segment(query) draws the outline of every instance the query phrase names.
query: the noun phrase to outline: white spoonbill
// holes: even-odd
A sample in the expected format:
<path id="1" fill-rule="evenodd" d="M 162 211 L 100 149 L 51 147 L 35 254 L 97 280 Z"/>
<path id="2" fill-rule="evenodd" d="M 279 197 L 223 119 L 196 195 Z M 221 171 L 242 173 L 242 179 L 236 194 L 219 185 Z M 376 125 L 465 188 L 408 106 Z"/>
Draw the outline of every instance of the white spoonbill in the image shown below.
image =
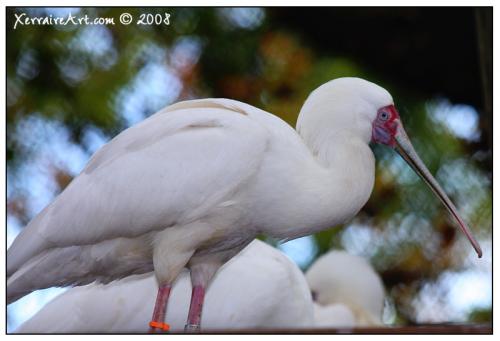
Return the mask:
<path id="1" fill-rule="evenodd" d="M 201 324 L 202 330 L 210 330 L 279 328 L 284 329 L 307 327 L 313 323 L 313 304 L 308 286 L 303 274 L 296 264 L 278 250 L 258 240 L 254 240 L 243 250 L 219 269 L 207 289 Z M 95 283 L 70 289 L 47 304 L 35 315 L 17 329 L 15 333 L 115 333 L 119 332 L 138 333 L 144 332 L 149 320 L 151 307 L 154 303 L 158 285 L 153 274 L 131 276 L 106 285 Z M 172 331 L 182 331 L 188 312 L 191 288 L 188 272 L 182 272 L 173 285 L 167 311 Z"/>
<path id="2" fill-rule="evenodd" d="M 375 160 L 369 145 L 371 140 L 394 147 L 440 198 L 481 256 L 480 248 L 454 206 L 416 154 L 405 132 L 390 94 L 379 86 L 359 78 L 339 78 L 323 85 L 311 93 L 300 111 L 296 131 L 278 117 L 241 102 L 225 99 L 206 99 L 181 102 L 168 107 L 121 133 L 96 152 L 83 170 L 58 197 L 29 223 L 14 241 L 7 254 L 7 301 L 11 302 L 35 290 L 55 286 L 82 285 L 97 281 L 105 283 L 117 279 L 154 270 L 159 286 L 150 328 L 166 329 L 165 310 L 172 284 L 184 267 L 190 268 L 193 290 L 186 329 L 198 330 L 206 286 L 219 267 L 235 255 L 260 233 L 279 239 L 291 239 L 320 231 L 345 222 L 353 217 L 368 200 L 374 184 Z"/>
<path id="3" fill-rule="evenodd" d="M 333 250 L 327 253 L 316 260 L 306 272 L 306 278 L 315 302 L 314 312 L 315 326 L 320 327 L 357 327 L 382 326 L 382 317 L 385 295 L 385 290 L 381 278 L 364 258 L 357 256 L 351 255 L 344 251 Z"/>

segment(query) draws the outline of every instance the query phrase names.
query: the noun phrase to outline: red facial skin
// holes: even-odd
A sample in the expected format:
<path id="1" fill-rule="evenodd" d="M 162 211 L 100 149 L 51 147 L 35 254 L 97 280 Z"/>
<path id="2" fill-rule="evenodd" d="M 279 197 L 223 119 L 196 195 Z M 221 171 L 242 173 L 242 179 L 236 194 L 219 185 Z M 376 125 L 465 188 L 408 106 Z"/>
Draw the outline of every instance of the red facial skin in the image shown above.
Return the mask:
<path id="1" fill-rule="evenodd" d="M 390 146 L 391 147 L 395 147 L 395 137 L 400 120 L 399 114 L 394 105 L 389 105 L 384 107 L 383 107 L 378 110 L 376 119 L 372 122 L 372 141 Z"/>

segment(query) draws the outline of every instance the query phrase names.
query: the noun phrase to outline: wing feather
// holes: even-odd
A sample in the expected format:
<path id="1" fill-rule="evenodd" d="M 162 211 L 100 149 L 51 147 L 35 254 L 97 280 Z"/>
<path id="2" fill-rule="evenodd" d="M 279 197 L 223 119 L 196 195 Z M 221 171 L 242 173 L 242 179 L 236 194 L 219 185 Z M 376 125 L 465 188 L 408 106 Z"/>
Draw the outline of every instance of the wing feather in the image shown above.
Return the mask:
<path id="1" fill-rule="evenodd" d="M 269 141 L 269 132 L 252 115 L 262 115 L 262 111 L 240 102 L 221 99 L 208 99 L 182 102 L 169 107 L 121 133 L 95 153 L 85 168 L 53 202 L 23 230 L 8 251 L 8 275 L 12 273 L 31 258 L 50 247 L 90 244 L 117 237 L 134 237 L 170 226 L 185 223 L 199 218 L 241 186 L 258 170 Z"/>

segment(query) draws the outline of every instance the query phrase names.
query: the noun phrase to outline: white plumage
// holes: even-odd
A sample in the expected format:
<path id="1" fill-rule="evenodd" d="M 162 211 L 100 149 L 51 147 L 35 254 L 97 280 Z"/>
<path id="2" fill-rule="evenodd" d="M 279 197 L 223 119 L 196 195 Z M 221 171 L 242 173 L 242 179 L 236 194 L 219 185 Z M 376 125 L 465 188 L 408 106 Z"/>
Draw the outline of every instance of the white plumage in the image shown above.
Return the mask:
<path id="1" fill-rule="evenodd" d="M 381 279 L 368 262 L 362 257 L 351 255 L 343 251 L 331 251 L 317 259 L 308 270 L 305 277 L 295 264 L 279 251 L 260 241 L 255 240 L 219 270 L 208 289 L 203 314 L 202 329 L 210 330 L 246 329 L 250 330 L 272 328 L 284 329 L 305 328 L 350 328 L 382 325 L 382 314 L 385 292 Z M 150 311 L 158 285 L 152 273 L 129 277 L 106 285 L 92 284 L 71 289 L 52 300 L 35 315 L 17 329 L 15 333 L 70 333 L 143 332 L 149 320 Z M 188 313 L 191 285 L 187 271 L 183 272 L 175 283 L 167 312 L 172 331 L 181 331 Z M 311 300 L 311 291 L 316 301 Z"/>
<path id="2" fill-rule="evenodd" d="M 362 79 L 341 78 L 326 83 L 311 93 L 300 112 L 296 131 L 278 117 L 244 103 L 226 99 L 210 99 L 181 102 L 168 107 L 115 137 L 95 154 L 84 169 L 55 200 L 31 221 L 14 241 L 7 254 L 7 301 L 11 302 L 35 290 L 54 286 L 83 285 L 97 280 L 104 283 L 131 275 L 154 271 L 160 286 L 152 321 L 160 324 L 171 285 L 185 266 L 190 268 L 193 286 L 192 311 L 187 326 L 197 328 L 205 288 L 219 267 L 235 255 L 260 233 L 280 239 L 290 239 L 313 233 L 345 222 L 356 214 L 369 198 L 374 182 L 374 157 L 368 143 L 372 140 L 395 147 L 432 188 L 457 219 L 480 255 L 480 249 L 450 201 L 419 159 L 404 131 L 391 96 L 385 89 Z"/>
<path id="3" fill-rule="evenodd" d="M 258 240 L 254 240 L 240 253 L 222 267 L 208 288 L 203 312 L 202 329 L 207 330 L 284 328 L 291 329 L 309 326 L 313 323 L 313 305 L 306 281 L 301 271 L 291 260 L 276 249 Z M 19 327 L 15 333 L 61 333 L 144 332 L 148 322 L 158 286 L 153 274 L 143 274 L 129 277 L 107 285 L 91 284 L 70 289 L 54 299 L 45 306 L 34 316 Z M 174 285 L 167 310 L 168 319 L 173 331 L 183 330 L 188 311 L 191 288 L 188 273 L 183 271 Z"/>
<path id="4" fill-rule="evenodd" d="M 34 290 L 56 285 L 85 284 L 97 279 L 105 282 L 133 274 L 154 270 L 160 282 L 172 281 L 186 264 L 214 263 L 218 266 L 238 252 L 260 232 L 278 238 L 294 238 L 333 226 L 353 216 L 368 199 L 374 180 L 374 157 L 368 145 L 371 135 L 370 119 L 363 128 L 355 124 L 345 124 L 342 132 L 332 136 L 330 130 L 345 122 L 337 122 L 342 115 L 325 114 L 313 105 L 322 100 L 332 105 L 342 101 L 329 97 L 331 87 L 339 88 L 338 82 L 331 82 L 318 89 L 304 106 L 299 123 L 305 141 L 287 124 L 275 116 L 241 102 L 222 99 L 194 100 L 173 105 L 121 133 L 98 151 L 78 177 L 22 231 L 8 251 L 8 294 L 10 302 Z M 390 95 L 374 84 L 358 80 L 369 92 L 380 92 L 385 95 L 365 104 L 372 119 L 378 107 L 392 103 Z M 362 97 L 368 91 L 352 92 L 355 98 Z"/>
<path id="5" fill-rule="evenodd" d="M 344 251 L 331 251 L 317 259 L 306 273 L 307 281 L 313 295 L 315 302 L 314 310 L 316 326 L 321 327 L 361 327 L 382 325 L 382 317 L 385 295 L 385 290 L 381 278 L 364 258 L 357 256 L 351 255 Z"/>

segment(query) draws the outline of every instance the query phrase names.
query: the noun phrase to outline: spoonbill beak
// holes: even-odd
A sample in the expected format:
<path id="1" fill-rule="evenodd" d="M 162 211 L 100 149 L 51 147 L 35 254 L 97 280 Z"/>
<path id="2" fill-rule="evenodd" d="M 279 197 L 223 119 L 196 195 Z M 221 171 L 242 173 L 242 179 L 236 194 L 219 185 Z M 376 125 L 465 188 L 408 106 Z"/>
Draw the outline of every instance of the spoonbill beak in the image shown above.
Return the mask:
<path id="1" fill-rule="evenodd" d="M 460 217 L 456 208 L 424 164 L 419 157 L 412 145 L 402 125 L 401 121 L 397 118 L 397 130 L 394 139 L 394 148 L 400 155 L 424 181 L 445 206 L 449 212 L 455 219 L 463 232 L 467 237 L 477 253 L 479 258 L 483 257 L 481 248 L 464 221 Z"/>

